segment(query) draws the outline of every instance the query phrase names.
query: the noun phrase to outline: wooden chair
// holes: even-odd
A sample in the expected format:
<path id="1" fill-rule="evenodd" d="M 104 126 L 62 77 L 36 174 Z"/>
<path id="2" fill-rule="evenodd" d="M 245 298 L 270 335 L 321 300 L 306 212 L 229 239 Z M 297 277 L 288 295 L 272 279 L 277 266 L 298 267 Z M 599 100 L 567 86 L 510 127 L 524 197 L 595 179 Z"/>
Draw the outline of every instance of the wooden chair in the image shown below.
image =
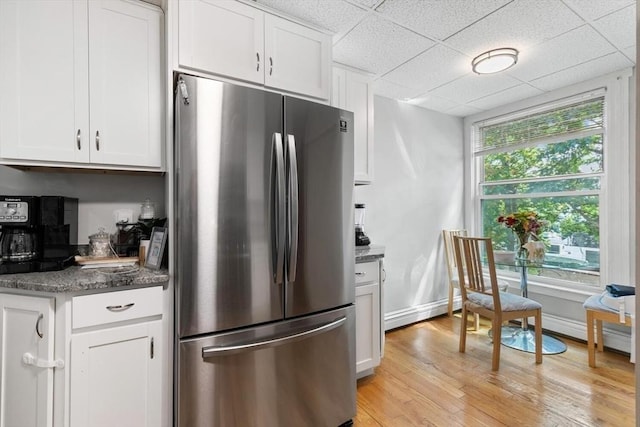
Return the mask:
<path id="1" fill-rule="evenodd" d="M 454 245 L 453 236 L 467 236 L 467 230 L 463 229 L 458 229 L 450 230 L 444 229 L 442 232 L 443 238 L 445 257 L 448 272 L 449 282 L 448 309 L 448 315 L 452 317 L 453 310 L 454 289 L 459 289 L 459 282 L 456 258 L 453 243 Z M 508 283 L 499 280 L 498 285 L 499 291 L 506 292 L 508 288 Z M 473 330 L 479 330 L 479 315 L 474 312 L 474 317 Z"/>
<path id="2" fill-rule="evenodd" d="M 459 289 L 457 267 L 455 253 L 453 245 L 453 236 L 467 236 L 467 231 L 463 229 L 447 230 L 446 229 L 442 231 L 444 247 L 445 258 L 447 265 L 449 281 L 448 300 L 448 315 L 452 317 L 453 309 L 454 289 Z"/>
<path id="3" fill-rule="evenodd" d="M 499 291 L 496 273 L 492 242 L 490 238 L 482 237 L 470 237 L 454 236 L 454 247 L 457 265 L 462 301 L 462 318 L 466 319 L 467 313 L 472 312 L 491 319 L 492 324 L 493 338 L 492 370 L 497 371 L 499 367 L 501 343 L 501 327 L 503 322 L 528 317 L 535 317 L 535 359 L 537 364 L 542 363 L 542 331 L 541 312 L 542 306 L 537 302 L 517 295 Z M 464 353 L 466 345 L 466 330 L 465 323 L 461 322 L 459 351 Z M 488 269 L 489 285 L 485 285 L 484 268 Z M 487 264 L 483 266 L 483 256 Z"/>

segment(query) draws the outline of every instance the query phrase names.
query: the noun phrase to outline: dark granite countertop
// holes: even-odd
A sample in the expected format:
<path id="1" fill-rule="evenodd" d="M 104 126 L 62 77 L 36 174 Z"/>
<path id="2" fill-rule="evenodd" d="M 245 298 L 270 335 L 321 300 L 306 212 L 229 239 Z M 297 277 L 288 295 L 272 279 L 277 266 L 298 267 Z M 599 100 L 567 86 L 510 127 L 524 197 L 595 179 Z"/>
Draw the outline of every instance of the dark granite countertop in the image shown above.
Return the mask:
<path id="1" fill-rule="evenodd" d="M 355 252 L 356 258 L 356 263 L 366 262 L 376 260 L 384 257 L 385 247 L 378 245 L 371 245 L 367 246 L 356 246 Z"/>
<path id="2" fill-rule="evenodd" d="M 150 286 L 166 282 L 170 279 L 167 270 L 153 270 L 146 268 L 141 268 L 137 265 L 132 267 L 83 269 L 78 266 L 72 266 L 60 271 L 40 272 L 16 274 L 8 274 L 0 275 L 0 292 L 3 288 L 54 293 L 79 292 L 93 290 L 106 290 L 114 288 L 134 286 L 139 287 Z"/>

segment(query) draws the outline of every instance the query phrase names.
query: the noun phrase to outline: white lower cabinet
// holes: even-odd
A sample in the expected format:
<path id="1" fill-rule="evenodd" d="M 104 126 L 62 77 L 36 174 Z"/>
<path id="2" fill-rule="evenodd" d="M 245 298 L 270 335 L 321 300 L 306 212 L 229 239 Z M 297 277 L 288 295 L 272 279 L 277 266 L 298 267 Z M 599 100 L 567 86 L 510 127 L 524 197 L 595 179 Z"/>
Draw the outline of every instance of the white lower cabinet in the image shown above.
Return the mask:
<path id="1" fill-rule="evenodd" d="M 10 294 L 0 294 L 0 427 L 41 427 L 53 425 L 53 365 L 54 346 L 54 299 Z"/>
<path id="2" fill-rule="evenodd" d="M 162 379 L 164 359 L 161 352 L 162 326 L 160 318 L 162 314 L 162 287 L 139 289 L 75 297 L 72 304 L 73 312 L 73 332 L 71 338 L 70 407 L 70 427 L 108 427 L 113 426 L 152 427 L 161 425 Z"/>
<path id="3" fill-rule="evenodd" d="M 381 282 L 380 278 L 381 260 L 356 264 L 356 285 L 355 292 L 356 322 L 356 373 L 358 377 L 364 376 L 373 372 L 373 368 L 379 365 L 382 353 L 383 339 L 381 300 Z"/>
<path id="4" fill-rule="evenodd" d="M 154 321 L 78 334 L 74 334 L 72 340 L 71 361 L 71 426 L 113 427 L 111 426 L 151 427 L 161 425 L 161 398 L 162 358 L 156 348 L 161 332 L 161 321 Z"/>
<path id="5" fill-rule="evenodd" d="M 165 364 L 170 363 L 166 344 L 167 328 L 162 285 L 86 295 L 49 294 L 37 296 L 0 292 L 0 427 L 154 427 L 171 425 L 171 409 L 166 405 L 167 370 Z"/>

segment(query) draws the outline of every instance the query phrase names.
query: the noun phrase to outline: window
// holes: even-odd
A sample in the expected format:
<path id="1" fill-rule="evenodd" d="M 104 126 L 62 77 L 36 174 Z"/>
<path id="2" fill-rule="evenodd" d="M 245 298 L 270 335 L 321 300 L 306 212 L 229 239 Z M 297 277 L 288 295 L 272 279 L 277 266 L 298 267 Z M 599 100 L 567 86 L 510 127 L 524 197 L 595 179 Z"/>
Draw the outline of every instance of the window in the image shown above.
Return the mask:
<path id="1" fill-rule="evenodd" d="M 600 221 L 602 186 L 605 175 L 604 149 L 606 142 L 604 90 L 595 92 L 474 124 L 475 142 L 474 155 L 478 163 L 478 194 L 482 234 L 493 238 L 494 250 L 515 250 L 517 242 L 513 232 L 497 222 L 498 216 L 525 210 L 535 211 L 547 224 L 541 236 L 546 245 L 545 264 L 558 266 L 563 269 L 530 269 L 529 274 L 553 277 L 591 285 L 600 285 Z"/>

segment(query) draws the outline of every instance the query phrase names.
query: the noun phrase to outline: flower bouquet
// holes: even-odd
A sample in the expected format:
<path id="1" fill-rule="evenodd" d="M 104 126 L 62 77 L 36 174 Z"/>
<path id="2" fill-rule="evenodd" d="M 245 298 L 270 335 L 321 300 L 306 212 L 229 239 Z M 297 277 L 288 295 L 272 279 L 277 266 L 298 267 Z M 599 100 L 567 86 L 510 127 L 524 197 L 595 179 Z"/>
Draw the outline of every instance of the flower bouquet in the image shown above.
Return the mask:
<path id="1" fill-rule="evenodd" d="M 521 259 L 529 259 L 541 261 L 544 256 L 544 245 L 540 240 L 539 235 L 546 222 L 539 219 L 537 213 L 532 211 L 521 211 L 506 215 L 498 216 L 497 221 L 513 231 L 518 240 L 517 257 Z M 537 243 L 531 244 L 530 240 Z"/>

